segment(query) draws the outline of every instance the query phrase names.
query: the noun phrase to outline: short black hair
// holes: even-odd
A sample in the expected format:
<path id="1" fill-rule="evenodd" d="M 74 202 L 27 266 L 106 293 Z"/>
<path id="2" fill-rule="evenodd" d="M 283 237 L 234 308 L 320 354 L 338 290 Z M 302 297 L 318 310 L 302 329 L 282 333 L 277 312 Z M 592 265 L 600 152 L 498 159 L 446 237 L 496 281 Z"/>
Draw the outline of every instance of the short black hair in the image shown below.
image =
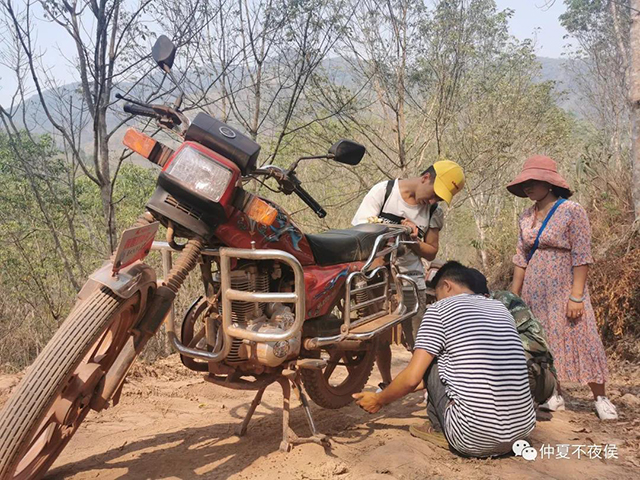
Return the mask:
<path id="1" fill-rule="evenodd" d="M 428 173 L 432 177 L 430 178 L 435 179 L 437 174 L 436 173 L 435 169 L 432 164 L 431 166 L 430 166 L 420 174 L 421 177 Z"/>
<path id="2" fill-rule="evenodd" d="M 474 291 L 474 278 L 469 268 L 456 261 L 449 261 L 442 266 L 438 271 L 431 282 L 430 286 L 435 289 L 441 280 L 448 280 L 470 289 L 470 290 Z"/>
<path id="3" fill-rule="evenodd" d="M 469 273 L 472 279 L 473 287 L 472 285 L 471 289 L 475 294 L 488 296 L 490 293 L 488 286 L 487 280 L 484 274 L 478 270 L 474 268 L 469 268 Z"/>

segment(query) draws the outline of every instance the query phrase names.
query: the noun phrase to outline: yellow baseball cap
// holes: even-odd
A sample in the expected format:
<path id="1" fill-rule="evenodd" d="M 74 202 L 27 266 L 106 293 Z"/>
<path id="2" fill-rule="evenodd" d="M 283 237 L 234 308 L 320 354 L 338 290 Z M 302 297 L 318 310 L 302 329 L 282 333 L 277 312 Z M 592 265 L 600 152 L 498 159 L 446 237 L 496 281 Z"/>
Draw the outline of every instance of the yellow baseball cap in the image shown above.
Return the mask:
<path id="1" fill-rule="evenodd" d="M 433 186 L 435 194 L 449 205 L 454 195 L 458 193 L 464 186 L 465 182 L 465 178 L 463 170 L 457 163 L 448 160 L 434 162 L 433 167 L 436 173 Z"/>

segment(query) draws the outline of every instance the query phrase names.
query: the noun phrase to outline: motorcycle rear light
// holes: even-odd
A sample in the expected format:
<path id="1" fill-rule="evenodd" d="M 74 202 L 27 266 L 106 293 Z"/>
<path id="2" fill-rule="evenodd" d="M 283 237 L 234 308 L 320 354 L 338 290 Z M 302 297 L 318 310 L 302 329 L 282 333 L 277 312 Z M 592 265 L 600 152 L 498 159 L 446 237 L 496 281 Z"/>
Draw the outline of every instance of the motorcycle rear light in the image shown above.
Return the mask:
<path id="1" fill-rule="evenodd" d="M 187 145 L 180 150 L 173 159 L 165 171 L 166 174 L 178 180 L 194 192 L 214 202 L 219 202 L 232 181 L 234 173 L 231 169 L 227 167 L 194 148 Z"/>

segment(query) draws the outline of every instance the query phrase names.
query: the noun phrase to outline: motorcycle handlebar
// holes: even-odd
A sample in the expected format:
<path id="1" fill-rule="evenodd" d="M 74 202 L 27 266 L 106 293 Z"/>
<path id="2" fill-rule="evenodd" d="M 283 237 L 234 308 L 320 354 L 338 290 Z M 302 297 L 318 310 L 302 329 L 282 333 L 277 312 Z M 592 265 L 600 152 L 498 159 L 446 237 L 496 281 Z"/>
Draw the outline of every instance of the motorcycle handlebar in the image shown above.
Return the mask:
<path id="1" fill-rule="evenodd" d="M 319 218 L 323 218 L 326 216 L 326 212 L 320 204 L 305 190 L 304 190 L 300 184 L 295 186 L 294 191 L 303 201 L 306 204 L 314 211 Z"/>
<path id="2" fill-rule="evenodd" d="M 256 170 L 252 173 L 257 174 L 268 175 L 276 178 L 281 187 L 281 191 L 287 195 L 294 193 L 308 206 L 310 207 L 319 218 L 324 218 L 327 213 L 323 208 L 301 185 L 301 183 L 293 171 L 286 172 L 279 167 L 270 165 L 268 165 Z"/>
<path id="3" fill-rule="evenodd" d="M 160 116 L 153 108 L 134 104 L 130 103 L 126 103 L 123 108 L 125 112 L 130 114 L 149 117 L 153 118 L 157 118 Z"/>

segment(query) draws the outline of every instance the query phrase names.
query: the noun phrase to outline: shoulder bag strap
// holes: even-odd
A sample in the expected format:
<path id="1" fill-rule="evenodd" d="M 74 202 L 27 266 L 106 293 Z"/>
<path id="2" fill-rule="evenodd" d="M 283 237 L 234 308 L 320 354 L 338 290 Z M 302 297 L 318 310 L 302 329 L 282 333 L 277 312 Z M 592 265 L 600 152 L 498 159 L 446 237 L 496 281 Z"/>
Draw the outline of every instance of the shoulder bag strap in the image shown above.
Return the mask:
<path id="1" fill-rule="evenodd" d="M 567 200 L 561 197 L 554 205 L 548 213 L 541 226 L 539 230 L 533 246 L 527 256 L 527 262 L 529 262 L 538 248 L 541 236 L 549 221 L 559 206 Z"/>

